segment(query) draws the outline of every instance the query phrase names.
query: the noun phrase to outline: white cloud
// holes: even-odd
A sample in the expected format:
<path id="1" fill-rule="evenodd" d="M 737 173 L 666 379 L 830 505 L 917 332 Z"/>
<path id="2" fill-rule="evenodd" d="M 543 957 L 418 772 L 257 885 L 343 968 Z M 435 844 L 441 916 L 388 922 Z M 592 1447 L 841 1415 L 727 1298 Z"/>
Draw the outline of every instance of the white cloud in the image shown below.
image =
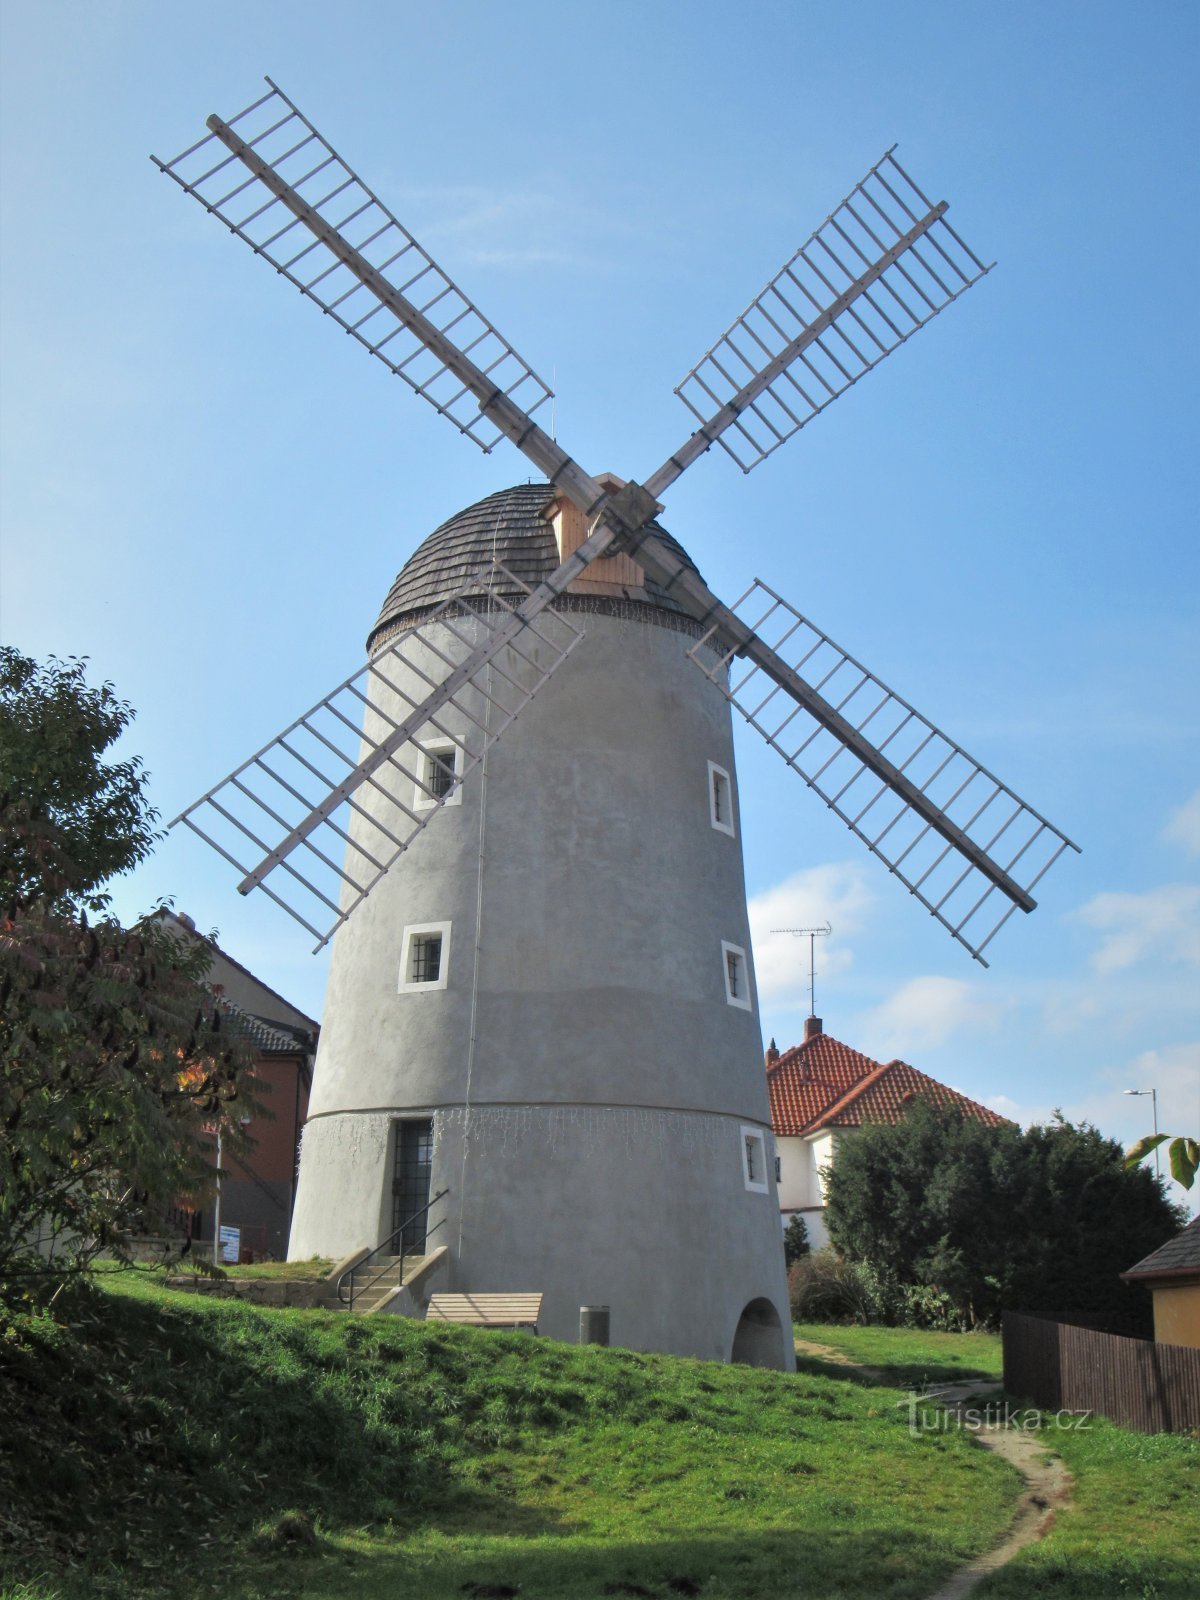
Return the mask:
<path id="1" fill-rule="evenodd" d="M 1200 858 L 1200 788 L 1189 799 L 1172 811 L 1161 835 L 1165 841 L 1181 845 L 1190 858 Z"/>
<path id="2" fill-rule="evenodd" d="M 401 214 L 417 220 L 410 224 L 433 254 L 449 249 L 457 260 L 500 267 L 551 266 L 596 267 L 603 259 L 595 240 L 610 240 L 624 230 L 621 217 L 603 215 L 585 203 L 568 200 L 535 182 L 526 187 L 504 189 L 474 185 L 448 185 L 435 188 L 401 185 Z"/>
<path id="3" fill-rule="evenodd" d="M 807 869 L 750 898 L 748 907 L 759 996 L 784 1008 L 808 1008 L 809 941 L 778 930 L 832 926 L 833 936 L 815 942 L 818 997 L 822 979 L 847 971 L 854 961 L 849 939 L 863 928 L 875 903 L 868 876 L 861 864 L 849 862 Z"/>
<path id="4" fill-rule="evenodd" d="M 1101 974 L 1114 973 L 1148 960 L 1183 962 L 1200 967 L 1200 885 L 1169 884 L 1139 893 L 1113 892 L 1099 894 L 1073 914 L 1074 918 L 1106 936 L 1091 958 L 1092 969 Z"/>
<path id="5" fill-rule="evenodd" d="M 915 978 L 896 990 L 887 1000 L 866 1015 L 863 1034 L 871 1041 L 870 1052 L 880 1060 L 896 1056 L 910 1060 L 923 1049 L 940 1045 L 960 1032 L 992 1032 L 998 1027 L 1006 1009 L 1006 1002 L 984 992 L 978 983 L 932 975 Z"/>
<path id="6" fill-rule="evenodd" d="M 1148 1050 L 1139 1054 L 1123 1074 L 1128 1080 L 1121 1087 L 1140 1089 L 1152 1088 L 1157 1090 L 1160 1128 L 1164 1131 L 1200 1135 L 1200 1041 L 1192 1041 Z"/>
<path id="7" fill-rule="evenodd" d="M 1057 1105 L 1073 1124 L 1089 1122 L 1126 1149 L 1153 1128 L 1153 1111 L 1148 1096 L 1127 1096 L 1125 1089 L 1157 1090 L 1158 1129 L 1173 1136 L 1200 1130 L 1200 1040 L 1162 1045 L 1098 1068 L 1093 1087 L 1082 1096 L 1060 1095 L 1050 1103 L 1019 1102 L 1002 1093 L 984 1097 L 984 1103 L 1023 1126 L 1049 1122 Z M 1200 1201 L 1200 1190 L 1185 1191 L 1171 1180 L 1165 1148 L 1158 1163 L 1170 1197 L 1195 1212 Z"/>

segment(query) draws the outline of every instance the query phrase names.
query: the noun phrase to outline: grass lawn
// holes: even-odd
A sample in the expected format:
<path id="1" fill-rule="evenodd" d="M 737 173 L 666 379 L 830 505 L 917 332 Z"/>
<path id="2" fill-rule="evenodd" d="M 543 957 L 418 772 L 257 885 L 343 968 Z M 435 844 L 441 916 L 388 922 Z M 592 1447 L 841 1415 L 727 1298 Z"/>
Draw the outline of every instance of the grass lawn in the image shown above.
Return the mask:
<path id="1" fill-rule="evenodd" d="M 0 1413 L 7 1452 L 0 1450 L 0 1600 L 471 1600 L 579 1600 L 696 1595 L 712 1600 L 919 1600 L 1006 1529 L 1020 1485 L 1013 1470 L 958 1431 L 909 1432 L 902 1385 L 998 1374 L 997 1339 L 807 1324 L 797 1332 L 879 1372 L 873 1379 L 809 1357 L 797 1377 L 622 1351 L 579 1348 L 524 1336 L 317 1312 L 271 1310 L 169 1290 L 144 1275 L 116 1274 L 48 1315 L 0 1313 Z M 1076 1478 L 1075 1498 L 1044 1541 L 986 1582 L 979 1595 L 1189 1600 L 1195 1589 L 1197 1442 L 1094 1424 L 1084 1432 L 1046 1433 Z"/>
<path id="2" fill-rule="evenodd" d="M 238 1265 L 224 1265 L 221 1269 L 229 1279 L 257 1279 L 299 1281 L 318 1281 L 327 1277 L 335 1263 L 321 1258 L 313 1258 L 302 1262 L 283 1262 L 271 1261 Z M 186 1271 L 185 1265 L 179 1270 Z"/>
<path id="3" fill-rule="evenodd" d="M 1074 1479 L 1072 1503 L 1058 1516 L 1048 1536 L 984 1582 L 976 1592 L 979 1600 L 1027 1600 L 1031 1596 L 1054 1596 L 1056 1600 L 1123 1600 L 1192 1600 L 1200 1591 L 1200 1441 L 1177 1435 L 1143 1435 L 1092 1417 L 1083 1429 L 1046 1431 L 1047 1445 L 1062 1458 Z"/>
<path id="4" fill-rule="evenodd" d="M 590 1600 L 602 1597 L 703 1595 L 708 1600 L 861 1600 L 865 1596 L 915 1600 L 1005 1529 L 1018 1485 L 1013 1471 L 955 1433 L 910 1437 L 897 1393 L 831 1370 L 789 1375 L 384 1318 L 267 1309 L 161 1289 L 142 1276 L 119 1275 L 49 1317 L 10 1316 L 0 1334 L 0 1408 L 20 1448 L 0 1463 L 0 1592 L 35 1600 L 220 1596 L 222 1600 L 463 1599 Z"/>
<path id="5" fill-rule="evenodd" d="M 878 1371 L 881 1379 L 900 1389 L 926 1383 L 939 1384 L 977 1378 L 999 1382 L 1002 1368 L 1002 1345 L 999 1335 L 942 1333 L 895 1328 L 848 1326 L 812 1323 L 794 1325 L 796 1337 L 836 1348 L 854 1362 Z"/>
<path id="6" fill-rule="evenodd" d="M 1041 1429 L 1049 1450 L 1061 1457 L 1074 1480 L 1071 1505 L 1060 1513 L 1047 1536 L 977 1588 L 978 1600 L 1027 1600 L 1030 1595 L 1053 1595 L 1058 1600 L 1189 1600 L 1200 1591 L 1196 1553 L 1200 1548 L 1200 1440 L 1174 1435 L 1145 1435 L 1090 1417 L 1083 1427 Z M 1002 1352 L 999 1336 L 939 1334 L 898 1329 L 796 1324 L 796 1336 L 836 1348 L 853 1361 L 877 1369 L 895 1383 L 939 1383 L 976 1377 L 1001 1378 Z M 821 1362 L 806 1360 L 806 1371 L 820 1371 Z"/>

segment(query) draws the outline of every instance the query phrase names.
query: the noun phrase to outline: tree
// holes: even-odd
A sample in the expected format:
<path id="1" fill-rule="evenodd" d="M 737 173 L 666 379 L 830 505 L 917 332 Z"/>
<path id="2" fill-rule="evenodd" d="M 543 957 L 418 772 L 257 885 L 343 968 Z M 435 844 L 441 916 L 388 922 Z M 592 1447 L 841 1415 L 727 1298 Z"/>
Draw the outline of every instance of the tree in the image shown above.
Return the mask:
<path id="1" fill-rule="evenodd" d="M 1023 1132 L 1011 1123 L 995 1128 L 918 1098 L 898 1124 L 870 1124 L 840 1143 L 837 1161 L 829 1173 L 827 1219 L 832 1240 L 839 1248 L 903 1290 L 935 1289 L 947 1296 L 966 1325 L 994 1324 L 1004 1308 L 1043 1315 L 1095 1317 L 1133 1328 L 1147 1326 L 1149 1311 L 1134 1287 L 1122 1283 L 1118 1275 L 1177 1231 L 1182 1221 L 1150 1172 L 1126 1169 L 1120 1146 L 1087 1124 L 1075 1126 L 1061 1118 Z"/>
<path id="2" fill-rule="evenodd" d="M 800 1213 L 795 1212 L 783 1234 L 785 1264 L 789 1268 L 811 1251 L 805 1220 Z"/>
<path id="3" fill-rule="evenodd" d="M 142 860 L 156 837 L 140 761 L 106 762 L 103 756 L 133 717 L 109 686 L 88 688 L 79 661 L 39 665 L 7 647 L 0 657 L 0 1022 L 0 1282 L 19 1283 L 49 1270 L 57 1278 L 83 1268 L 101 1248 L 127 1255 L 130 1234 L 157 1227 L 172 1200 L 201 1194 L 210 1181 L 209 1136 L 218 1128 L 237 1144 L 247 1084 L 248 1054 L 202 983 L 207 959 L 203 947 L 182 943 L 151 918 L 128 931 L 107 914 L 106 878 Z"/>
<path id="4" fill-rule="evenodd" d="M 100 885 L 148 857 L 157 839 L 157 814 L 147 801 L 142 763 L 136 757 L 113 763 L 102 759 L 134 718 L 130 706 L 118 699 L 110 682 L 93 689 L 86 684 L 84 660 L 36 662 L 9 646 L 0 647 L 0 903 L 47 901 L 56 908 L 104 912 L 110 902 Z"/>

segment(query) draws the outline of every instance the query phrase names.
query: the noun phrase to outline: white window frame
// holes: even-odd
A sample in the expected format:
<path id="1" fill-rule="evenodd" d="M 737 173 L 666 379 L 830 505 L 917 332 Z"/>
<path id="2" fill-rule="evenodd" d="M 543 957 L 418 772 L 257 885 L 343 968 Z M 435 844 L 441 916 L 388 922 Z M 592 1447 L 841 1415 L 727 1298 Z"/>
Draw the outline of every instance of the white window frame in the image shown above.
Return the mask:
<path id="1" fill-rule="evenodd" d="M 730 772 L 713 761 L 707 761 L 708 779 L 708 794 L 711 828 L 735 838 L 733 791 L 733 784 Z M 723 782 L 724 794 L 729 815 L 728 822 L 722 821 L 717 817 L 716 792 L 718 780 Z"/>
<path id="2" fill-rule="evenodd" d="M 765 1194 L 769 1192 L 767 1160 L 768 1156 L 766 1137 L 764 1130 L 748 1125 L 740 1125 L 740 1146 L 744 1187 L 749 1192 Z M 761 1179 L 754 1178 L 749 1145 L 755 1145 L 758 1163 L 762 1174 Z"/>
<path id="3" fill-rule="evenodd" d="M 440 804 L 446 806 L 460 805 L 462 801 L 462 791 L 463 749 L 458 742 L 448 737 L 414 743 L 418 754 L 418 781 L 414 783 L 413 810 L 429 810 Z M 430 777 L 429 764 L 432 760 L 453 751 L 454 776 L 458 782 L 452 792 L 440 801 L 427 792 Z"/>
<path id="4" fill-rule="evenodd" d="M 404 930 L 398 985 L 398 993 L 424 993 L 446 989 L 448 980 L 451 927 L 451 921 L 407 925 Z M 441 939 L 438 979 L 430 981 L 414 981 L 409 978 L 413 956 L 412 946 L 416 938 L 439 935 Z"/>
<path id="5" fill-rule="evenodd" d="M 749 1011 L 753 1009 L 751 997 L 750 972 L 746 949 L 723 939 L 721 945 L 722 972 L 727 1003 L 732 1006 Z M 729 958 L 732 954 L 737 958 L 745 991 L 744 995 L 734 995 L 730 981 Z"/>

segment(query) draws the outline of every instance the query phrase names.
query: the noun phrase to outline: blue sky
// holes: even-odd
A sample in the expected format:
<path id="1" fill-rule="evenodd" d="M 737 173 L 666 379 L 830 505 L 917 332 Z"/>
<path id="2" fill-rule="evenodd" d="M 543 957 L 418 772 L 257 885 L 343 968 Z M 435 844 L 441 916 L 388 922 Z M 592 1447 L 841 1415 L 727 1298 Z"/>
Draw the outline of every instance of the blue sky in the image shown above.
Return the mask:
<path id="1" fill-rule="evenodd" d="M 1149 1127 L 1148 1105 L 1120 1091 L 1155 1086 L 1164 1129 L 1200 1126 L 1200 796 L 1196 518 L 1197 11 L 1189 3 L 831 4 L 538 3 L 128 3 L 3 8 L 1 633 L 30 654 L 84 654 L 139 710 L 132 745 L 145 757 L 157 806 L 169 818 L 352 670 L 391 577 L 423 536 L 454 510 L 527 474 L 513 451 L 482 457 L 190 203 L 150 165 L 199 138 L 207 113 L 234 114 L 273 76 L 558 392 L 557 436 L 591 470 L 645 477 L 691 429 L 672 387 L 883 150 L 898 141 L 900 158 L 995 272 L 748 478 L 712 451 L 670 493 L 663 521 L 728 599 L 761 575 L 1084 846 L 1042 884 L 1038 912 L 1013 918 L 977 968 L 747 729 L 738 746 L 742 818 L 765 1036 L 793 1043 L 807 1011 L 807 943 L 770 935 L 773 927 L 833 923 L 818 951 L 817 1004 L 829 1031 L 873 1056 L 903 1058 L 1025 1122 L 1060 1107 L 1126 1141 Z M 320 1014 L 324 965 L 274 907 L 240 900 L 220 861 L 174 835 L 116 899 L 127 916 L 166 894 L 281 991 Z"/>

